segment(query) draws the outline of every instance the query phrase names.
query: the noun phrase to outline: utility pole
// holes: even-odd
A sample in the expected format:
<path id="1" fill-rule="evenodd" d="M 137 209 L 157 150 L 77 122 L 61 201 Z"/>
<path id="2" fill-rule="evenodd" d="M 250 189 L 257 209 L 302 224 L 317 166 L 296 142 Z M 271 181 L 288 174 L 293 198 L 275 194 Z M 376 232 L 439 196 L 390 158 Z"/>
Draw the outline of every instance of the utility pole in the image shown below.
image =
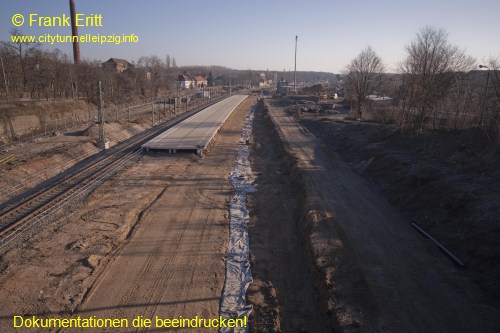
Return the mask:
<path id="1" fill-rule="evenodd" d="M 484 125 L 483 124 L 485 111 L 486 101 L 487 97 L 489 80 L 490 74 L 490 69 L 488 66 L 480 65 L 479 64 L 479 68 L 487 68 L 488 70 L 487 75 L 486 84 L 483 97 L 483 102 L 480 118 L 480 126 Z"/>
<path id="2" fill-rule="evenodd" d="M 154 101 L 151 103 L 152 107 L 152 127 L 156 126 L 155 125 L 155 118 L 154 105 Z"/>
<path id="3" fill-rule="evenodd" d="M 298 37 L 296 34 L 295 43 L 295 59 L 294 76 L 294 88 L 295 94 L 297 94 L 296 81 L 296 66 L 297 60 L 296 62 L 297 58 L 297 45 Z"/>
<path id="4" fill-rule="evenodd" d="M 69 0 L 70 9 L 71 25 L 73 42 L 73 46 L 74 64 L 77 70 L 77 73 L 75 81 L 71 81 L 72 85 L 72 90 L 76 93 L 76 97 L 78 100 L 78 66 L 80 63 L 80 50 L 79 43 L 78 28 L 76 24 L 76 13 L 74 0 Z M 73 97 L 74 99 L 74 94 Z"/>
<path id="5" fill-rule="evenodd" d="M 99 133 L 99 138 L 97 144 L 99 148 L 103 149 L 107 149 L 108 147 L 107 143 L 105 139 L 105 131 L 104 127 L 105 123 L 105 113 L 104 104 L 102 96 L 102 92 L 101 81 L 98 81 L 97 88 L 98 110 Z"/>
<path id="6" fill-rule="evenodd" d="M 3 77 L 6 91 L 6 99 L 7 101 L 9 99 L 8 94 L 9 96 L 8 87 L 8 83 L 7 81 L 5 72 L 4 67 L 3 59 L 0 55 L 0 60 L 2 68 Z"/>

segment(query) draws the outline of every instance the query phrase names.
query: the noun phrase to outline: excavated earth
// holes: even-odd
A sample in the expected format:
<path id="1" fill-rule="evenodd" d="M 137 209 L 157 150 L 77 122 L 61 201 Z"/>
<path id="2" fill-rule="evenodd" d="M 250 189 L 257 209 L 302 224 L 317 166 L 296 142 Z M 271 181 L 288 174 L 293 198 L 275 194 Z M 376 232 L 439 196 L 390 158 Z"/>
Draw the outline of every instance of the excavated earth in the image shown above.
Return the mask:
<path id="1" fill-rule="evenodd" d="M 308 116 L 301 119 L 301 123 L 313 133 L 322 143 L 327 151 L 338 156 L 352 167 L 358 174 L 371 180 L 389 200 L 392 204 L 398 207 L 408 222 L 415 222 L 448 248 L 466 265 L 462 273 L 467 275 L 477 283 L 484 292 L 484 301 L 500 309 L 500 244 L 498 240 L 500 236 L 500 151 L 483 135 L 475 129 L 460 131 L 436 131 L 415 136 L 406 136 L 399 133 L 390 125 L 340 121 L 325 118 Z"/>
<path id="2" fill-rule="evenodd" d="M 237 147 L 245 117 L 255 101 L 248 97 L 226 121 L 217 136 L 216 143 L 209 154 L 203 158 L 190 154 L 159 154 L 145 155 L 105 182 L 85 198 L 69 207 L 62 218 L 48 220 L 37 227 L 30 239 L 3 253 L 0 259 L 0 332 L 20 331 L 12 327 L 13 315 L 59 317 L 68 317 L 73 315 L 126 318 L 138 316 L 152 317 L 156 314 L 163 317 L 200 315 L 209 318 L 217 317 L 220 296 L 224 280 L 224 257 L 228 239 L 227 206 L 231 193 L 231 186 L 227 179 L 235 159 Z M 82 144 L 74 143 L 70 146 L 62 136 L 53 139 L 81 154 L 93 141 L 86 133 L 81 133 Z M 58 154 L 57 143 L 50 141 L 28 146 L 34 150 L 45 149 L 47 155 Z M 36 156 L 38 166 L 50 169 L 52 161 L 48 155 L 45 164 L 41 156 Z M 13 164 L 5 171 L 8 176 L 16 171 L 17 164 Z M 67 162 L 73 157 L 60 152 Z M 117 134 L 129 132 L 125 126 Z M 33 159 L 26 159 L 26 163 L 31 163 Z"/>
<path id="3" fill-rule="evenodd" d="M 253 332 L 494 332 L 500 330 L 497 275 L 498 247 L 493 241 L 498 233 L 498 172 L 493 166 L 498 158 L 496 151 L 482 147 L 477 149 L 480 138 L 476 134 L 466 133 L 457 140 L 456 133 L 433 133 L 427 137 L 404 137 L 395 132 L 392 126 L 339 121 L 337 117 L 323 118 L 315 115 L 298 117 L 276 100 L 267 100 L 256 113 L 252 159 L 257 176 L 256 185 L 259 190 L 252 196 L 250 210 L 252 220 L 249 228 L 255 283 L 249 287 L 248 299 L 256 308 L 251 320 Z M 410 225 L 413 220 L 440 240 L 465 262 L 465 268 L 456 265 Z M 466 253 L 482 256 L 477 262 Z"/>
<path id="4" fill-rule="evenodd" d="M 257 192 L 248 194 L 250 248 L 253 279 L 247 293 L 247 302 L 253 306 L 249 332 L 416 332 L 500 332 L 499 310 L 499 213 L 498 153 L 484 145 L 477 133 L 434 133 L 418 137 L 403 137 L 387 125 L 341 122 L 332 118 L 303 115 L 299 120 L 271 100 L 258 102 L 249 149 Z M 31 240 L 0 255 L 0 332 L 12 332 L 12 315 L 70 316 L 74 314 L 125 317 L 163 315 L 213 317 L 217 315 L 224 275 L 224 257 L 228 238 L 227 207 L 233 191 L 227 179 L 236 155 L 236 149 L 243 122 L 255 100 L 249 97 L 228 120 L 219 134 L 215 145 L 207 156 L 155 154 L 143 157 L 114 176 L 72 207 L 63 218 L 48 222 L 34 234 Z M 48 178 L 66 165 L 73 165 L 81 154 L 94 152 L 95 128 L 74 134 L 49 138 L 2 154 L 15 154 L 13 161 L 0 165 L 1 185 L 8 187 L 36 172 L 41 175 L 32 184 Z M 410 227 L 411 220 L 422 226 L 464 261 L 465 268 L 456 267 L 431 243 Z M 115 143 L 148 126 L 139 121 L 134 125 L 108 123 L 110 137 Z"/>

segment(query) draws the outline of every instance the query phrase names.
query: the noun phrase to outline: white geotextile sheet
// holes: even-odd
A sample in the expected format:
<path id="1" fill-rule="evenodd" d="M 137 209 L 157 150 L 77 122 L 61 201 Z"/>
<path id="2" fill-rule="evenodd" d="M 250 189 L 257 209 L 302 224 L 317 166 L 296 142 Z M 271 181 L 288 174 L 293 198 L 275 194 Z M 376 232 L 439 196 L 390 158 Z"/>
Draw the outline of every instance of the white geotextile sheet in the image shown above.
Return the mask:
<path id="1" fill-rule="evenodd" d="M 252 186 L 254 179 L 248 158 L 249 154 L 247 142 L 251 136 L 255 105 L 246 119 L 238 148 L 238 153 L 234 168 L 229 177 L 229 180 L 235 189 L 235 195 L 233 196 L 229 205 L 229 214 L 230 232 L 228 249 L 226 255 L 226 273 L 225 282 L 220 307 L 220 315 L 225 318 L 239 318 L 248 317 L 252 309 L 252 305 L 247 305 L 245 300 L 247 288 L 252 281 L 249 252 L 249 241 L 247 229 L 247 225 L 249 221 L 249 213 L 246 206 L 246 194 L 257 190 Z M 245 328 L 220 328 L 218 333 L 248 333 L 248 326 Z"/>

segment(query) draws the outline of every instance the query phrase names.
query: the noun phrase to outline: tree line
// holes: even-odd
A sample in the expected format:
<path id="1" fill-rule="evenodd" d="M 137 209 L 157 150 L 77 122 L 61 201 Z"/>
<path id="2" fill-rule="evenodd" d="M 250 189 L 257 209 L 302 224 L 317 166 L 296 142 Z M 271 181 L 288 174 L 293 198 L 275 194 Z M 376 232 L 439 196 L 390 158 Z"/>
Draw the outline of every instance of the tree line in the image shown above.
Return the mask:
<path id="1" fill-rule="evenodd" d="M 158 94 L 160 89 L 168 89 L 176 78 L 178 70 L 175 58 L 171 59 L 169 54 L 163 62 L 158 56 L 143 56 L 127 70 L 122 72 L 104 69 L 99 61 L 83 60 L 76 66 L 69 57 L 58 49 L 52 50 L 43 49 L 40 43 L 0 41 L 0 61 L 2 78 L 0 85 L 4 99 L 16 99 L 20 98 L 41 99 L 84 98 L 91 101 L 95 98 L 96 82 L 102 81 L 107 98 L 111 100 L 117 100 L 136 95 L 147 97 Z M 17 29 L 10 30 L 11 35 L 22 35 L 22 32 Z"/>
<path id="2" fill-rule="evenodd" d="M 490 58 L 485 64 L 478 64 L 477 60 L 466 54 L 464 50 L 449 42 L 447 32 L 442 29 L 426 26 L 417 33 L 416 38 L 405 47 L 405 57 L 398 65 L 397 74 L 389 74 L 382 60 L 371 46 L 364 48 L 346 67 L 344 74 L 347 95 L 353 106 L 354 117 L 359 119 L 369 117 L 393 123 L 404 133 L 419 133 L 432 129 L 460 129 L 474 127 L 480 128 L 493 140 L 500 143 L 500 58 Z M 393 97 L 392 104 L 373 100 L 373 95 Z"/>
<path id="3" fill-rule="evenodd" d="M 83 60 L 77 65 L 73 64 L 72 59 L 66 54 L 57 49 L 53 50 L 46 50 L 40 44 L 23 42 L 19 38 L 17 43 L 9 41 L 0 41 L 0 63 L 1 67 L 0 94 L 0 99 L 28 99 L 51 100 L 69 98 L 80 98 L 95 103 L 96 93 L 96 82 L 101 80 L 106 100 L 112 102 L 122 102 L 134 97 L 147 98 L 176 91 L 176 81 L 179 74 L 204 75 L 211 79 L 210 84 L 241 86 L 258 86 L 261 73 L 265 73 L 268 79 L 277 80 L 289 73 L 263 70 L 237 70 L 221 66 L 189 66 L 179 67 L 175 58 L 168 55 L 163 59 L 155 55 L 140 57 L 137 62 L 131 62 L 132 66 L 128 70 L 121 72 L 103 67 L 101 62 L 94 60 Z M 318 72 L 298 72 L 299 80 L 324 79 L 334 74 Z M 17 29 L 11 29 L 10 34 L 21 36 L 22 32 Z"/>
<path id="4" fill-rule="evenodd" d="M 178 66 L 175 58 L 169 55 L 163 58 L 156 55 L 140 57 L 137 62 L 131 62 L 132 66 L 127 70 L 120 73 L 112 70 L 103 69 L 101 62 L 94 60 L 83 60 L 76 66 L 69 56 L 57 49 L 53 50 L 47 50 L 37 43 L 0 41 L 0 99 L 42 99 L 49 100 L 69 98 L 82 98 L 95 103 L 96 87 L 96 82 L 101 80 L 106 100 L 112 101 L 122 101 L 136 96 L 142 98 L 154 97 L 169 92 L 176 92 L 176 81 L 179 74 L 204 75 L 211 78 L 211 84 L 239 86 L 258 86 L 261 73 L 266 73 L 266 78 L 275 81 L 282 78 L 290 80 L 292 74 L 288 71 L 248 70 L 237 70 L 222 66 Z M 297 76 L 298 81 L 323 81 L 330 80 L 334 77 L 333 73 L 298 71 Z M 21 31 L 17 29 L 11 29 L 11 35 L 22 35 Z"/>

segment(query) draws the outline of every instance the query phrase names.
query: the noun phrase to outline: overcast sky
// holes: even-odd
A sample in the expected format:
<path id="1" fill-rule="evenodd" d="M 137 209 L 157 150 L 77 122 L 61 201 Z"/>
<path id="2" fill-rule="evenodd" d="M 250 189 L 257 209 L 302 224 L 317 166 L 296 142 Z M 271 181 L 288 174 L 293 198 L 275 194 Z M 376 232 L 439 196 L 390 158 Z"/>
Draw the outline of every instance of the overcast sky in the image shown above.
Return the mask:
<path id="1" fill-rule="evenodd" d="M 465 49 L 467 53 L 482 62 L 491 56 L 500 56 L 500 0 L 380 0 L 374 1 L 352 0 L 339 1 L 329 0 L 319 1 L 249 0 L 176 0 L 75 0 L 77 13 L 87 14 L 102 14 L 102 28 L 79 27 L 79 34 L 134 34 L 139 36 L 139 43 L 116 45 L 81 44 L 82 59 L 103 61 L 113 57 L 136 61 L 141 56 L 157 55 L 163 60 L 168 53 L 175 58 L 178 65 L 217 65 L 240 69 L 253 69 L 286 70 L 293 69 L 295 35 L 298 35 L 297 69 L 339 73 L 366 45 L 371 45 L 389 68 L 393 69 L 403 59 L 405 46 L 414 39 L 419 29 L 427 25 L 443 28 L 449 33 L 449 41 Z M 71 27 L 29 27 L 27 21 L 30 14 L 53 16 L 69 13 L 69 0 L 0 0 L 0 40 L 8 40 L 14 14 L 23 14 L 26 18 L 25 25 L 19 28 L 25 35 L 54 34 L 71 34 Z M 59 44 L 55 46 L 44 44 L 45 49 L 57 47 L 69 55 L 73 54 L 70 44 Z"/>

